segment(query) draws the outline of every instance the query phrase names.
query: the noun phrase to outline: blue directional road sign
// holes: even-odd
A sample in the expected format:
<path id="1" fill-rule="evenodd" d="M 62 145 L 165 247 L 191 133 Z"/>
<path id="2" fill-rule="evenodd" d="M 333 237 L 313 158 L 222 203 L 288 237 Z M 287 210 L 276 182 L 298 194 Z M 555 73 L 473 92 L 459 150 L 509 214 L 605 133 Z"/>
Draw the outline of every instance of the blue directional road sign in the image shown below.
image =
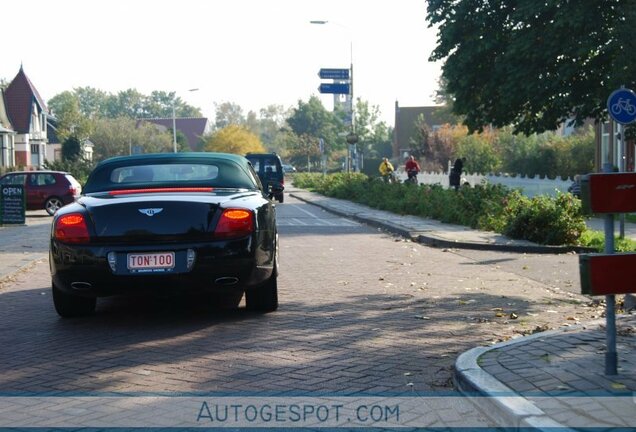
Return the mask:
<path id="1" fill-rule="evenodd" d="M 320 93 L 341 94 L 350 94 L 350 84 L 346 83 L 322 83 L 318 89 Z"/>
<path id="2" fill-rule="evenodd" d="M 326 68 L 322 68 L 319 72 L 319 78 L 323 79 L 346 80 L 350 78 L 350 73 L 349 69 L 340 69 Z"/>
<path id="3" fill-rule="evenodd" d="M 628 124 L 634 122 L 636 119 L 636 93 L 629 89 L 623 88 L 614 91 L 607 100 L 607 107 L 611 117 L 617 122 L 621 124 Z"/>

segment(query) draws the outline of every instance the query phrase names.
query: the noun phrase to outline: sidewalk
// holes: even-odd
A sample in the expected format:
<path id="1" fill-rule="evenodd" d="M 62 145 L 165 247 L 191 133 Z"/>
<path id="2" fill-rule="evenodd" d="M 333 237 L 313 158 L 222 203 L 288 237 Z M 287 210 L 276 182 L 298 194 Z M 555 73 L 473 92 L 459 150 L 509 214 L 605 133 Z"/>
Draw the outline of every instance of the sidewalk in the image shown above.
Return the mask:
<path id="1" fill-rule="evenodd" d="M 478 347 L 461 354 L 455 362 L 455 382 L 460 391 L 471 398 L 485 413 L 503 427 L 515 429 L 547 430 L 556 428 L 560 431 L 589 429 L 600 430 L 636 427 L 636 404 L 633 396 L 636 391 L 636 315 L 618 315 L 617 322 L 618 375 L 612 376 L 605 375 L 605 320 L 540 333 L 515 339 L 488 347 Z M 287 187 L 291 196 L 330 211 L 404 236 L 418 242 L 434 246 L 537 253 L 562 253 L 573 249 L 538 245 L 530 242 L 509 239 L 495 233 L 478 231 L 413 216 L 402 216 L 341 200 Z M 636 227 L 629 223 L 626 229 L 626 236 L 636 238 Z M 593 220 L 590 224 L 603 224 L 598 220 Z"/>
<path id="2" fill-rule="evenodd" d="M 52 218 L 44 210 L 40 211 L 27 211 L 25 225 L 0 225 L 0 284 L 11 276 L 41 259 L 46 259 L 48 255 L 48 242 L 50 235 L 50 229 Z"/>

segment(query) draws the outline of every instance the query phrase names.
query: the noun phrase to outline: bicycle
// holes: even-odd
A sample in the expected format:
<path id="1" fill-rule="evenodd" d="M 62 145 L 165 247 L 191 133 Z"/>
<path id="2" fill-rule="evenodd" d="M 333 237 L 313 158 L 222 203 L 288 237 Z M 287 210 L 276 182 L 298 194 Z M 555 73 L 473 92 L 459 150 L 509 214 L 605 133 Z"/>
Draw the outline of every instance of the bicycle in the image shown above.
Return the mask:
<path id="1" fill-rule="evenodd" d="M 385 175 L 381 175 L 378 177 L 376 177 L 376 180 L 391 184 L 395 183 L 399 183 L 399 182 L 394 172 L 392 172 Z"/>
<path id="2" fill-rule="evenodd" d="M 636 106 L 631 104 L 629 99 L 625 98 L 619 98 L 617 102 L 611 106 L 611 110 L 614 115 L 618 115 L 622 112 L 625 111 L 628 115 L 633 116 L 636 112 Z"/>
<path id="3" fill-rule="evenodd" d="M 417 185 L 418 183 L 417 176 L 418 172 L 414 170 L 412 170 L 407 172 L 407 179 L 405 180 L 404 181 L 405 184 L 412 184 Z"/>

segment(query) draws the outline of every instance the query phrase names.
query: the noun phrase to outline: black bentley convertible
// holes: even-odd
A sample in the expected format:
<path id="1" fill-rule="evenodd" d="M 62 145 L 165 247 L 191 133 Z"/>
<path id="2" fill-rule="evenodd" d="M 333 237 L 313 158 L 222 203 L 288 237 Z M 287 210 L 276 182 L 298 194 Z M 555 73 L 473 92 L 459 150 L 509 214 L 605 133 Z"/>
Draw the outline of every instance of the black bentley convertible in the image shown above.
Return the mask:
<path id="1" fill-rule="evenodd" d="M 277 310 L 278 239 L 275 208 L 271 198 L 283 190 L 264 190 L 249 161 L 241 156 L 218 153 L 164 153 L 111 158 L 98 164 L 89 176 L 81 197 L 75 202 L 60 209 L 53 218 L 50 245 L 50 265 L 54 305 L 59 315 L 66 317 L 86 315 L 94 312 L 97 297 L 124 294 L 180 293 L 195 290 L 206 290 L 239 298 L 244 292 L 247 309 L 266 312 Z"/>

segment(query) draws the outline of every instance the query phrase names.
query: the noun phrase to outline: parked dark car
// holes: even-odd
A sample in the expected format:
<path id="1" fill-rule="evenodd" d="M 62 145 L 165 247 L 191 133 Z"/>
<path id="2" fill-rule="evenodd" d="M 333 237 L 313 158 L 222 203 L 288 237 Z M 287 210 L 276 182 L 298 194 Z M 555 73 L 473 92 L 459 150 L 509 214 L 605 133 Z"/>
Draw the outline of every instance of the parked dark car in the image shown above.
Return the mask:
<path id="1" fill-rule="evenodd" d="M 274 197 L 278 202 L 283 203 L 284 199 L 284 176 L 285 172 L 280 157 L 275 153 L 248 153 L 245 157 L 250 161 L 260 180 L 265 188 L 273 188 L 280 189 L 280 191 L 275 193 Z"/>
<path id="2" fill-rule="evenodd" d="M 100 162 L 89 176 L 82 195 L 75 203 L 61 209 L 55 214 L 50 242 L 50 264 L 53 300 L 58 314 L 66 318 L 94 313 L 97 297 L 125 294 L 183 293 L 193 291 L 206 291 L 237 299 L 237 306 L 244 293 L 247 309 L 266 312 L 277 310 L 278 241 L 275 206 L 259 181 L 248 160 L 241 156 L 218 153 L 167 153 L 119 157 Z"/>
<path id="3" fill-rule="evenodd" d="M 70 174 L 66 172 L 56 171 L 14 171 L 6 174 L 0 178 L 0 185 L 19 184 L 24 185 L 26 198 L 26 210 L 37 210 L 44 209 L 49 215 L 53 215 L 56 211 L 65 205 L 72 203 L 80 196 L 82 188 L 79 182 Z"/>
<path id="4" fill-rule="evenodd" d="M 289 164 L 284 164 L 282 165 L 284 173 L 293 173 L 297 172 L 296 168 L 293 165 Z"/>

